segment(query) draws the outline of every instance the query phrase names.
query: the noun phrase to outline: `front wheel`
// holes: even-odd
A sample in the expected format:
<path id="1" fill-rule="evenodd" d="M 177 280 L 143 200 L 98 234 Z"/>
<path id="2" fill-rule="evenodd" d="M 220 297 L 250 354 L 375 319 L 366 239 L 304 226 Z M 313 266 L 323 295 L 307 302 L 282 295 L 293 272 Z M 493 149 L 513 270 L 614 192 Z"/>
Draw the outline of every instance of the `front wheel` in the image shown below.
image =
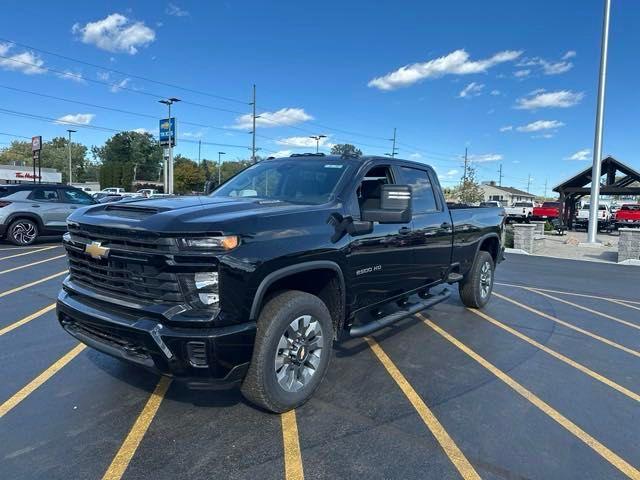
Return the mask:
<path id="1" fill-rule="evenodd" d="M 487 251 L 479 251 L 473 265 L 463 281 L 459 283 L 459 290 L 460 296 L 464 305 L 471 308 L 481 308 L 485 306 L 489 300 L 491 296 L 493 286 L 495 265 L 492 257 Z"/>
<path id="2" fill-rule="evenodd" d="M 333 326 L 331 316 L 324 302 L 317 297 L 308 293 L 294 290 L 281 293 L 269 300 L 262 310 L 257 323 L 257 331 L 252 361 L 241 388 L 243 395 L 252 403 L 269 411 L 280 413 L 293 409 L 307 401 L 319 386 L 328 368 L 333 340 Z"/>
<path id="3" fill-rule="evenodd" d="M 7 239 L 16 246 L 27 246 L 32 244 L 36 241 L 39 232 L 37 224 L 33 221 L 29 219 L 18 219 L 11 223 L 7 232 Z"/>

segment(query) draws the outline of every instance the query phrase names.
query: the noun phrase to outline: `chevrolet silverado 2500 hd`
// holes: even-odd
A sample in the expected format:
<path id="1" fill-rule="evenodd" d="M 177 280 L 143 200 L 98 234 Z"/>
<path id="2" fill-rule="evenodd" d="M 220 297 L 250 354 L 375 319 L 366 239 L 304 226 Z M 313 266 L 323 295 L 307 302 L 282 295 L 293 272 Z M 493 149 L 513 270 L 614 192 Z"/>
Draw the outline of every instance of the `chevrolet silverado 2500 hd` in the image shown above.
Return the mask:
<path id="1" fill-rule="evenodd" d="M 329 156 L 308 154 L 262 161 L 233 176 L 210 195 L 141 200 L 88 207 L 70 216 L 64 242 L 69 262 L 69 273 L 57 300 L 58 321 L 68 333 L 97 350 L 166 375 L 181 377 L 195 388 L 211 388 L 238 382 L 247 400 L 278 413 L 297 407 L 311 396 L 327 372 L 333 341 L 366 335 L 449 298 L 448 284 L 458 283 L 461 300 L 467 307 L 482 308 L 491 297 L 495 266 L 503 257 L 503 208 L 448 208 L 434 170 L 421 163 L 378 157 Z"/>

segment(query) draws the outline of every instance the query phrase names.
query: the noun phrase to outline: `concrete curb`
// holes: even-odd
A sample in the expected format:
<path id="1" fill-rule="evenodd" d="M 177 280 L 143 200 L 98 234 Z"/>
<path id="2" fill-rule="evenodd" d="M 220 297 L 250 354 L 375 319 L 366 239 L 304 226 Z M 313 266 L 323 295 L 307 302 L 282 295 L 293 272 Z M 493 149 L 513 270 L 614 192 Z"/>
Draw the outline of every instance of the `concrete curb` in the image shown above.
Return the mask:
<path id="1" fill-rule="evenodd" d="M 505 248 L 505 252 L 507 253 L 520 254 L 526 255 L 530 255 L 529 253 L 522 249 L 510 248 Z"/>

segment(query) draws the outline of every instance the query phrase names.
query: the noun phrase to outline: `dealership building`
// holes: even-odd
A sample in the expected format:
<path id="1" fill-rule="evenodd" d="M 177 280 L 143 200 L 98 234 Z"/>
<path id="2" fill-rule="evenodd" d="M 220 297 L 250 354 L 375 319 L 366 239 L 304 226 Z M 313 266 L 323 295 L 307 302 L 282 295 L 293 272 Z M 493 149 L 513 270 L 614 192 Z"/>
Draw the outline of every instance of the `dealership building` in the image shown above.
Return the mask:
<path id="1" fill-rule="evenodd" d="M 34 183 L 34 175 L 32 167 L 24 166 L 0 165 L 0 184 L 30 183 Z M 62 175 L 58 170 L 51 168 L 42 168 L 39 172 L 42 178 L 38 178 L 38 170 L 36 170 L 36 181 L 40 180 L 43 183 L 62 183 Z"/>

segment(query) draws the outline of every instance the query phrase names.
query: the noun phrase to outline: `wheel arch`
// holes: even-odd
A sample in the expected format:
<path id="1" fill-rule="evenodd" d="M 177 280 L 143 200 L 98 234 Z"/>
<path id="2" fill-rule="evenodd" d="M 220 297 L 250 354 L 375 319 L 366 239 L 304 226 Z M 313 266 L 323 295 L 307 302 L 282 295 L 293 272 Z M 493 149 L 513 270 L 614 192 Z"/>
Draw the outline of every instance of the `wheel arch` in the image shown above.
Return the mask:
<path id="1" fill-rule="evenodd" d="M 29 212 L 14 212 L 8 216 L 5 222 L 8 228 L 11 224 L 17 220 L 23 219 L 27 219 L 31 220 L 35 222 L 37 226 L 39 231 L 38 233 L 41 234 L 44 232 L 45 228 L 41 218 L 37 214 Z"/>

